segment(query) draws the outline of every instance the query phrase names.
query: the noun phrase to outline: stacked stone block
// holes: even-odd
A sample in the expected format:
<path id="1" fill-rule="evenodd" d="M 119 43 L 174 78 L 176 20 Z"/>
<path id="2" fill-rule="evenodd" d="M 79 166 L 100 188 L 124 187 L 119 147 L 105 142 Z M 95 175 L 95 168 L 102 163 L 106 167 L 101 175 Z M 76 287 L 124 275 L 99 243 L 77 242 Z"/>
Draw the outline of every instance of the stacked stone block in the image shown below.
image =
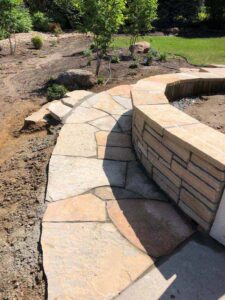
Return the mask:
<path id="1" fill-rule="evenodd" d="M 144 86 L 146 97 L 148 104 L 144 105 L 144 97 L 140 106 L 140 95 L 138 96 L 138 87 L 134 89 L 133 98 L 134 109 L 133 122 L 133 143 L 138 157 L 148 174 L 175 203 L 188 215 L 207 231 L 210 231 L 216 215 L 224 191 L 225 183 L 225 135 L 222 134 L 180 111 L 165 101 L 165 93 L 168 92 L 168 85 L 165 86 L 165 92 L 157 93 L 158 105 L 155 100 L 156 93 L 150 91 L 147 94 L 147 85 Z M 176 83 L 169 83 L 169 87 L 174 87 L 170 91 L 170 97 L 178 98 L 186 93 L 190 95 L 193 90 L 197 93 L 206 85 L 208 92 L 211 86 L 212 91 L 217 85 L 215 79 L 209 79 L 209 85 L 206 84 L 205 78 L 187 80 L 187 86 L 183 88 L 185 80 L 177 84 L 177 92 L 175 89 Z M 219 79 L 220 88 L 224 89 L 224 80 Z M 154 100 L 151 105 L 151 95 Z"/>

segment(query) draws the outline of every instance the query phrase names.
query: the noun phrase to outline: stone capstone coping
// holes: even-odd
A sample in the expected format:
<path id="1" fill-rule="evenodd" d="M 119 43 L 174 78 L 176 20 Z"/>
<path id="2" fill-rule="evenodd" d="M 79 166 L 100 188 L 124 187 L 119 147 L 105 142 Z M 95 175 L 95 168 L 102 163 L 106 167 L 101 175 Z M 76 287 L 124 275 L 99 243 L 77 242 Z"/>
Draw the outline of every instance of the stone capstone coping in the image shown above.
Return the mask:
<path id="1" fill-rule="evenodd" d="M 134 108 L 132 130 L 132 138 L 134 147 L 138 157 L 148 174 L 177 205 L 189 216 L 219 241 L 225 245 L 225 221 L 222 221 L 222 215 L 219 208 L 224 206 L 221 202 L 225 202 L 225 197 L 221 198 L 224 192 L 225 180 L 225 135 L 203 124 L 171 105 L 170 102 L 184 97 L 199 95 L 203 93 L 211 94 L 225 92 L 225 74 L 222 68 L 218 72 L 205 69 L 204 72 L 197 72 L 160 75 L 147 78 L 138 82 L 131 90 L 132 102 Z"/>

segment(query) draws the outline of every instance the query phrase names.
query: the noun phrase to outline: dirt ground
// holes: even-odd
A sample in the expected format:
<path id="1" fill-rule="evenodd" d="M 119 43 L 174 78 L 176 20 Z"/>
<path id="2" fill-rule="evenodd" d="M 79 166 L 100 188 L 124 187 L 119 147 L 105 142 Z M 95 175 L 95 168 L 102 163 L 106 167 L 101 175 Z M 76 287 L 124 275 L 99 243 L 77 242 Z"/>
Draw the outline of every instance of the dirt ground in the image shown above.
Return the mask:
<path id="1" fill-rule="evenodd" d="M 40 243 L 41 221 L 45 208 L 44 198 L 47 179 L 47 168 L 49 159 L 56 140 L 60 125 L 53 125 L 37 130 L 23 131 L 24 118 L 37 110 L 46 101 L 45 92 L 46 82 L 63 71 L 74 68 L 83 68 L 94 71 L 95 66 L 94 62 L 87 68 L 87 60 L 81 53 L 90 44 L 91 40 L 88 36 L 73 35 L 63 36 L 57 44 L 52 36 L 46 39 L 43 49 L 39 51 L 32 49 L 30 41 L 30 35 L 23 35 L 18 45 L 17 54 L 13 57 L 8 55 L 8 49 L 6 42 L 2 43 L 3 49 L 0 53 L 0 126 L 1 130 L 0 147 L 0 271 L 0 299 L 24 299 L 28 300 L 45 299 L 46 285 L 42 267 L 42 257 Z M 93 90 L 98 92 L 119 84 L 134 83 L 140 78 L 158 74 L 175 72 L 181 67 L 190 67 L 184 59 L 174 59 L 164 63 L 155 62 L 151 67 L 140 67 L 134 70 L 129 69 L 130 61 L 112 65 L 112 79 L 107 86 L 97 86 Z M 107 78 L 108 72 L 108 64 L 106 60 L 103 64 L 102 74 Z"/>
<path id="2" fill-rule="evenodd" d="M 180 104 L 176 102 L 176 104 L 175 105 L 189 115 L 195 118 L 201 122 L 225 134 L 225 95 L 214 95 L 210 96 L 202 96 L 197 98 L 189 99 L 181 99 Z"/>

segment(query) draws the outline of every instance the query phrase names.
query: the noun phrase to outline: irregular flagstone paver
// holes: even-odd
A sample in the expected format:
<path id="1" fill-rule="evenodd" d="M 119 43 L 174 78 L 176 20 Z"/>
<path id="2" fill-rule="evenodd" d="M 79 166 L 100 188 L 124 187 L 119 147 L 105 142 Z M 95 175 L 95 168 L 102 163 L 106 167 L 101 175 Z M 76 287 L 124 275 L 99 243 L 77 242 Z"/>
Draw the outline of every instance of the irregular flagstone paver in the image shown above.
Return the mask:
<path id="1" fill-rule="evenodd" d="M 43 218 L 43 222 L 72 222 L 77 221 L 75 222 L 82 221 L 106 221 L 106 216 L 105 203 L 100 199 L 92 194 L 86 194 L 84 195 L 64 200 L 49 204 Z"/>
<path id="2" fill-rule="evenodd" d="M 112 224 L 90 223 L 43 223 L 42 244 L 44 255 L 44 266 L 48 281 L 48 299 L 55 299 L 88 300 L 105 300 L 111 299 L 117 295 L 126 288 L 154 263 L 151 258 L 134 247 L 120 235 Z"/>
<path id="3" fill-rule="evenodd" d="M 130 109 L 129 110 L 133 108 L 131 99 L 129 98 L 118 96 L 113 96 L 113 100 L 114 100 L 126 109 Z"/>
<path id="4" fill-rule="evenodd" d="M 139 199 L 140 200 L 133 200 L 109 201 L 107 204 L 107 209 L 109 216 L 120 232 L 134 245 L 141 250 L 147 252 L 150 256 L 157 257 L 164 256 L 169 254 L 181 243 L 193 233 L 191 226 L 184 220 L 170 204 L 156 201 L 143 200 Z"/>
<path id="5" fill-rule="evenodd" d="M 101 159 L 106 159 L 120 161 L 132 161 L 136 159 L 134 153 L 131 148 L 110 147 L 108 147 L 98 146 L 98 158 Z"/>
<path id="6" fill-rule="evenodd" d="M 138 194 L 127 190 L 122 188 L 113 187 L 109 187 L 109 186 L 107 187 L 102 187 L 96 188 L 94 192 L 96 196 L 97 196 L 104 200 L 111 200 L 115 199 L 119 200 L 126 199 L 143 199 L 143 196 L 142 196 Z"/>
<path id="7" fill-rule="evenodd" d="M 73 156 L 92 157 L 97 155 L 95 136 L 97 129 L 90 125 L 86 124 L 67 124 L 63 126 L 63 127 L 60 133 L 55 147 L 52 155 L 62 155 Z"/>
<path id="8" fill-rule="evenodd" d="M 132 86 L 133 85 L 120 85 L 122 86 L 117 86 L 107 91 L 111 96 L 119 96 L 123 97 L 130 98 L 130 93 Z"/>
<path id="9" fill-rule="evenodd" d="M 49 201 L 55 201 L 60 200 L 79 195 L 99 186 L 110 185 L 114 186 L 123 187 L 125 184 L 126 166 L 126 162 L 108 161 L 104 161 L 96 159 L 88 158 L 83 158 L 64 156 L 59 156 L 53 155 L 50 161 L 49 168 L 49 178 L 48 182 L 47 195 L 46 199 Z"/>
<path id="10" fill-rule="evenodd" d="M 154 182 L 149 179 L 145 174 L 143 170 L 138 162 L 130 162 L 128 166 L 128 168 L 126 180 L 126 189 L 127 189 L 134 192 L 139 193 L 145 197 L 145 198 L 150 199 L 166 201 L 167 199 L 163 192 L 156 186 Z"/>
<path id="11" fill-rule="evenodd" d="M 73 108 L 75 106 L 81 102 L 81 100 L 87 97 L 94 95 L 94 93 L 84 90 L 79 90 L 71 92 L 70 92 L 65 95 L 68 96 L 62 99 L 62 103 Z"/>
<path id="12" fill-rule="evenodd" d="M 146 275 L 141 278 L 126 290 L 119 296 L 114 299 L 119 300 L 156 300 L 160 299 L 165 300 L 171 299 L 186 300 L 192 299 L 195 300 L 202 299 L 206 300 L 219 299 L 225 299 L 224 282 L 224 275 L 225 261 L 224 248 L 209 240 L 203 243 L 196 240 L 191 240 L 181 249 L 164 262 L 157 267 L 152 268 Z"/>
<path id="13" fill-rule="evenodd" d="M 121 130 L 119 124 L 113 117 L 109 116 L 108 116 L 100 119 L 98 119 L 89 123 L 90 124 L 96 127 L 100 130 L 109 131 L 117 132 L 121 132 Z"/>
<path id="14" fill-rule="evenodd" d="M 81 106 L 72 111 L 72 113 L 67 118 L 65 121 L 66 124 L 76 124 L 83 123 L 98 119 L 99 118 L 103 118 L 101 117 L 107 116 L 107 113 L 101 111 L 96 109 L 90 108 L 88 108 L 82 107 Z"/>
<path id="15" fill-rule="evenodd" d="M 123 132 L 130 132 L 132 127 L 132 117 L 130 116 L 124 116 L 126 115 L 119 116 L 115 116 L 114 114 L 114 117 L 118 122 Z"/>
<path id="16" fill-rule="evenodd" d="M 48 107 L 54 103 L 58 103 L 59 101 L 57 100 L 50 103 L 48 103 L 44 105 L 36 112 L 35 112 L 26 118 L 25 119 L 25 123 L 31 123 L 40 124 L 41 126 L 42 122 L 44 125 L 47 121 L 46 117 L 49 113 Z"/>
<path id="17" fill-rule="evenodd" d="M 127 111 L 127 109 L 126 109 L 115 101 L 113 100 L 112 96 L 105 92 L 101 92 L 103 93 L 98 94 L 98 101 L 92 106 L 95 108 L 106 112 L 110 114 L 121 114 Z M 89 102 L 90 104 L 90 101 Z"/>
<path id="18" fill-rule="evenodd" d="M 131 136 L 127 134 L 122 133 L 108 132 L 102 131 L 100 131 L 96 133 L 97 146 L 105 146 L 120 147 L 131 148 L 132 146 L 131 140 Z"/>
<path id="19" fill-rule="evenodd" d="M 60 121 L 63 121 L 66 116 L 71 112 L 71 107 L 69 107 L 66 105 L 65 105 L 60 101 L 59 101 L 51 104 L 48 108 L 49 111 L 51 115 L 55 118 Z"/>

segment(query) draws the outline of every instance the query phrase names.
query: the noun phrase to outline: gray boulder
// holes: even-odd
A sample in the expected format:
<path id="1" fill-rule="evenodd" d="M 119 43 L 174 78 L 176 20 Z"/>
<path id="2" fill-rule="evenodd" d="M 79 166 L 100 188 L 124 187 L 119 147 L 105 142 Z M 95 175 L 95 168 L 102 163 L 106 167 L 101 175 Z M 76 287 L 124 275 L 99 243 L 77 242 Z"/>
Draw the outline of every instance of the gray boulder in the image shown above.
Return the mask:
<path id="1" fill-rule="evenodd" d="M 92 72 L 84 70 L 78 69 L 72 69 L 67 71 L 66 71 L 59 75 L 56 81 L 58 84 L 62 84 L 63 85 L 70 90 L 74 90 L 79 88 L 84 89 L 90 88 L 94 86 L 95 85 L 97 81 L 95 76 Z"/>

